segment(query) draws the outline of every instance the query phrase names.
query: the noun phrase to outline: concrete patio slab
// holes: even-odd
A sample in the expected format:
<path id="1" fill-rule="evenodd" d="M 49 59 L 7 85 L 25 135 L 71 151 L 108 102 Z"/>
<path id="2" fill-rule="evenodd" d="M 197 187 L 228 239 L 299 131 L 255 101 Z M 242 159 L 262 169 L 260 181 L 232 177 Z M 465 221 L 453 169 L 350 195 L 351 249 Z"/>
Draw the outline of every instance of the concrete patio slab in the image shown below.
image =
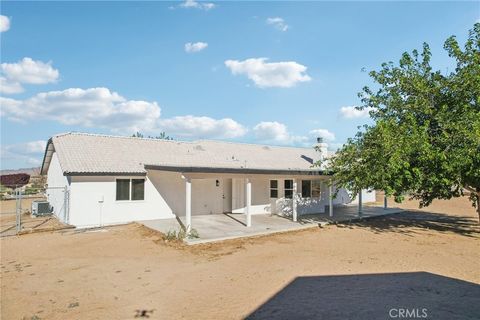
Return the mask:
<path id="1" fill-rule="evenodd" d="M 400 212 L 403 210 L 396 208 L 383 209 L 382 207 L 369 206 L 365 206 L 360 217 L 358 215 L 358 206 L 343 206 L 334 208 L 334 217 L 329 217 L 328 213 L 305 215 L 300 216 L 298 222 L 293 222 L 291 218 L 268 214 L 252 215 L 252 226 L 247 228 L 245 224 L 245 214 L 217 214 L 192 216 L 192 228 L 196 230 L 199 236 L 198 238 L 193 238 L 185 239 L 185 242 L 190 245 L 247 237 L 251 237 L 256 236 L 320 227 L 328 224 L 366 219 Z M 184 222 L 183 216 L 178 219 L 163 219 L 143 221 L 137 221 L 149 228 L 166 234 L 170 231 L 180 231 Z"/>
<path id="2" fill-rule="evenodd" d="M 301 216 L 300 219 L 305 222 L 313 222 L 328 224 L 343 222 L 353 221 L 372 218 L 385 215 L 398 213 L 402 211 L 401 209 L 397 208 L 390 208 L 384 209 L 383 207 L 366 205 L 363 208 L 362 213 L 363 214 L 359 215 L 358 210 L 358 206 L 352 205 L 346 205 L 344 206 L 334 207 L 334 214 L 331 218 L 328 213 L 328 206 L 326 210 L 327 213 L 304 215 Z"/>

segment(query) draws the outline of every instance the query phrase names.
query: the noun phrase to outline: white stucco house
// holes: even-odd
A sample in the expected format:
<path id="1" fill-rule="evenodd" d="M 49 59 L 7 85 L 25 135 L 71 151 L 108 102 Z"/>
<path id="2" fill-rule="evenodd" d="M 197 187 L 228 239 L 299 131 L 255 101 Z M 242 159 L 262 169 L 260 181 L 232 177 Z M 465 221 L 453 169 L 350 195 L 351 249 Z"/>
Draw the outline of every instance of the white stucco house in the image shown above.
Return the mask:
<path id="1" fill-rule="evenodd" d="M 302 214 L 331 212 L 334 206 L 352 203 L 350 196 L 345 190 L 340 190 L 337 197 L 333 199 L 329 196 L 333 190 L 326 185 L 330 177 L 322 172 L 322 168 L 311 166 L 327 153 L 325 145 L 320 145 L 321 153 L 311 148 L 284 147 L 203 140 L 189 142 L 77 133 L 67 133 L 54 136 L 47 143 L 41 173 L 47 176 L 47 196 L 55 214 L 60 220 L 77 227 L 90 227 L 125 223 L 134 221 L 180 217 L 186 222 L 186 227 L 191 229 L 191 216 L 230 213 L 244 214 L 247 227 L 251 224 L 251 214 L 282 214 L 291 216 L 294 221 Z M 375 192 L 365 192 L 361 194 L 364 202 L 375 201 Z"/>

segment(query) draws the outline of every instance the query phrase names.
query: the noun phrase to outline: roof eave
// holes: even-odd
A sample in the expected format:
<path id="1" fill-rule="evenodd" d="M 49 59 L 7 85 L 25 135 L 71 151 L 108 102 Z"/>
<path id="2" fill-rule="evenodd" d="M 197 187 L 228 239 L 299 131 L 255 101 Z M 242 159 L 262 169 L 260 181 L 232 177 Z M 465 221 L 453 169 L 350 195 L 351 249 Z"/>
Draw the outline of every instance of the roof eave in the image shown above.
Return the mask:
<path id="1" fill-rule="evenodd" d="M 169 171 L 189 173 L 210 173 L 251 174 L 268 174 L 291 175 L 309 175 L 311 176 L 330 175 L 330 173 L 323 170 L 307 169 L 269 169 L 247 168 L 226 168 L 204 167 L 196 167 L 174 166 L 150 165 L 145 165 L 145 170 L 154 170 Z"/>
<path id="2" fill-rule="evenodd" d="M 64 172 L 64 176 L 146 176 L 146 172 Z"/>
<path id="3" fill-rule="evenodd" d="M 44 175 L 47 174 L 50 164 L 54 151 L 55 151 L 52 138 L 49 138 L 49 139 L 46 146 L 42 163 L 42 166 L 40 171 L 40 175 Z"/>

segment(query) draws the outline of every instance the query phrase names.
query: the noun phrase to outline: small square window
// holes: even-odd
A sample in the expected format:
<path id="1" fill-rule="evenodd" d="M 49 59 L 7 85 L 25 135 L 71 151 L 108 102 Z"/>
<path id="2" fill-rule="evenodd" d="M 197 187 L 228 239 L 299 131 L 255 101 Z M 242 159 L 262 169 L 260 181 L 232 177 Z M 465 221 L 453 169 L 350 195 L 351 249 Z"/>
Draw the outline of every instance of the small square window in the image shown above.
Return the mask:
<path id="1" fill-rule="evenodd" d="M 270 180 L 270 198 L 278 198 L 278 180 Z"/>
<path id="2" fill-rule="evenodd" d="M 287 189 L 293 189 L 293 180 L 285 180 L 284 183 L 284 188 Z"/>
<path id="3" fill-rule="evenodd" d="M 291 199 L 293 196 L 293 190 L 289 189 L 285 189 L 285 198 Z"/>
<path id="4" fill-rule="evenodd" d="M 130 179 L 117 179 L 116 182 L 116 200 L 130 200 Z"/>
<path id="5" fill-rule="evenodd" d="M 302 180 L 302 198 L 310 198 L 311 196 L 311 184 L 312 186 L 311 180 Z"/>
<path id="6" fill-rule="evenodd" d="M 312 181 L 311 190 L 311 194 L 312 198 L 320 198 L 321 196 L 321 181 L 319 180 L 314 180 Z"/>
<path id="7" fill-rule="evenodd" d="M 270 192 L 270 198 L 278 198 L 278 190 L 276 189 L 271 189 Z"/>
<path id="8" fill-rule="evenodd" d="M 144 194 L 145 184 L 145 180 L 143 179 L 132 179 L 132 199 L 130 200 L 144 200 Z"/>
<path id="9" fill-rule="evenodd" d="M 284 197 L 287 198 L 291 199 L 293 196 L 293 180 L 284 180 Z"/>

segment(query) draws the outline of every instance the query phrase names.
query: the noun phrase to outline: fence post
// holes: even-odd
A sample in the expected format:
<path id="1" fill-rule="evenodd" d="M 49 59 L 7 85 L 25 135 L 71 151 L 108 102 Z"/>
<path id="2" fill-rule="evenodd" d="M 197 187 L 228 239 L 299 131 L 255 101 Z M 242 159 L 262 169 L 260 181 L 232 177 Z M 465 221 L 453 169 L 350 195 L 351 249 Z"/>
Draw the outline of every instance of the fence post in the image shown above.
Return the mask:
<path id="1" fill-rule="evenodd" d="M 21 203 L 22 199 L 22 195 L 21 191 L 22 190 L 17 187 L 15 190 L 16 206 L 16 229 L 17 235 L 21 230 L 21 221 L 22 207 Z"/>
<path id="2" fill-rule="evenodd" d="M 68 223 L 67 220 L 67 215 L 68 217 L 67 211 L 68 203 L 68 190 L 66 185 L 64 188 L 64 217 L 63 221 L 64 223 Z"/>

